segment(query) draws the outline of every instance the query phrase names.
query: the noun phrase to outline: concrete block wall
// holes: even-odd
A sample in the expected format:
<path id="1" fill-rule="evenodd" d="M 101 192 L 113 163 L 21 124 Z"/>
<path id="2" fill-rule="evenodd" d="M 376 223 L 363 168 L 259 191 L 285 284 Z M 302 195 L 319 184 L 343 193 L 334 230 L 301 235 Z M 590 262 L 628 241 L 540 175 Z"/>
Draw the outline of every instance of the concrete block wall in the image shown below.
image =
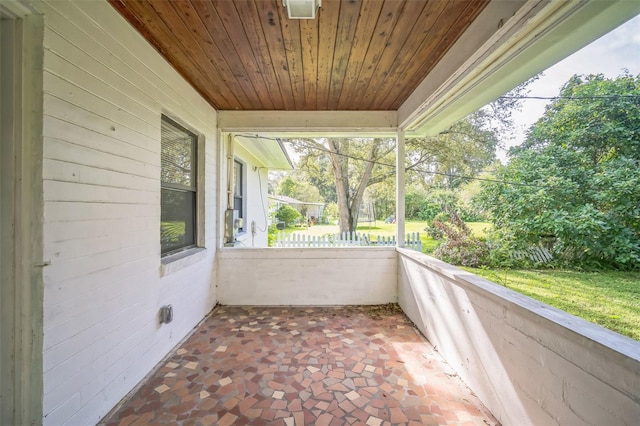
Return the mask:
<path id="1" fill-rule="evenodd" d="M 503 425 L 637 425 L 640 418 L 640 342 L 630 339 L 422 254 L 399 248 L 398 281 L 399 305 Z"/>
<path id="2" fill-rule="evenodd" d="M 294 248 L 244 249 L 221 249 L 218 254 L 218 298 L 220 303 L 226 305 L 361 305 L 382 304 L 396 302 L 397 255 L 394 248 L 312 248 L 308 249 Z"/>

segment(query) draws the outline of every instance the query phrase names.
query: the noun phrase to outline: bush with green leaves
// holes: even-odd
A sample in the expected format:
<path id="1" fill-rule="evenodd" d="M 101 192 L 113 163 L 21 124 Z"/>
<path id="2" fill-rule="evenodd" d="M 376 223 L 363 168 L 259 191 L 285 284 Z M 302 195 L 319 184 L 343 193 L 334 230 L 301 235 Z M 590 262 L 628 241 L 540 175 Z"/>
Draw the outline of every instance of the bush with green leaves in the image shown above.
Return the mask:
<path id="1" fill-rule="evenodd" d="M 583 77 L 575 76 L 562 88 L 561 97 L 548 106 L 544 116 L 531 128 L 524 144 L 512 151 L 510 163 L 498 169 L 495 178 L 498 182 L 487 182 L 478 198 L 479 202 L 491 214 L 495 228 L 515 238 L 511 243 L 515 249 L 544 244 L 557 256 L 571 262 L 574 267 L 640 269 L 640 101 L 640 79 L 626 74 L 614 80 L 609 80 L 600 75 Z"/>
<path id="2" fill-rule="evenodd" d="M 268 234 L 267 232 L 268 242 L 268 247 L 274 247 L 277 240 L 278 236 L 277 237 L 278 231 L 276 225 L 270 225 L 268 228 Z"/>
<path id="3" fill-rule="evenodd" d="M 292 207 L 288 205 L 283 205 L 277 210 L 276 214 L 276 218 L 280 221 L 284 222 L 286 226 L 293 223 L 297 220 L 303 216 L 297 210 Z"/>
<path id="4" fill-rule="evenodd" d="M 485 240 L 481 238 L 473 236 L 471 230 L 454 210 L 449 210 L 449 222 L 434 220 L 431 226 L 434 230 L 432 234 L 437 235 L 441 238 L 441 242 L 432 255 L 446 262 L 456 265 L 471 267 L 476 267 L 485 266 L 490 263 L 489 259 L 490 255 L 489 248 Z"/>

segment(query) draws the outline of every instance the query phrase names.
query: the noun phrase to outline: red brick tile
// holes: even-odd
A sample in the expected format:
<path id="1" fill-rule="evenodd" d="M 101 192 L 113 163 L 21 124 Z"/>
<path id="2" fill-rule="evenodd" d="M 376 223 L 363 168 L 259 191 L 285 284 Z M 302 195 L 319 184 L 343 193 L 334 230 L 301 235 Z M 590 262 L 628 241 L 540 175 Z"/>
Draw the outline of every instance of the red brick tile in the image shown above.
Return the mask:
<path id="1" fill-rule="evenodd" d="M 274 308 L 224 307 L 225 314 L 214 313 L 184 342 L 179 352 L 169 358 L 129 400 L 102 422 L 101 426 L 140 424 L 225 424 L 246 425 L 289 424 L 364 425 L 371 416 L 384 420 L 383 425 L 411 424 L 496 424 L 495 419 L 468 389 L 455 378 L 450 377 L 438 357 L 425 339 L 416 334 L 400 311 L 377 313 L 374 321 L 368 313 L 376 307 L 307 308 Z M 164 384 L 170 388 L 161 394 L 153 389 Z M 423 370 L 407 369 L 407 365 L 423 365 Z M 386 346 L 391 341 L 402 343 Z M 352 343 L 342 342 L 347 337 Z M 339 334 L 332 338 L 326 334 Z"/>
<path id="2" fill-rule="evenodd" d="M 341 402 L 340 401 L 339 405 L 341 409 L 348 413 L 349 413 L 355 409 L 356 408 L 349 400 L 345 400 Z"/>
<path id="3" fill-rule="evenodd" d="M 305 422 L 305 413 L 300 411 L 296 412 L 293 412 L 293 416 L 295 421 L 295 425 L 298 426 L 304 426 Z"/>
<path id="4" fill-rule="evenodd" d="M 259 401 L 250 395 L 239 402 L 238 406 L 241 412 L 244 412 L 250 408 Z"/>
<path id="5" fill-rule="evenodd" d="M 334 418 L 331 414 L 327 413 L 324 413 L 319 416 L 316 421 L 315 425 L 318 426 L 329 426 Z"/>
<path id="6" fill-rule="evenodd" d="M 228 413 L 218 420 L 218 426 L 228 426 L 233 424 L 237 418 L 238 417 L 230 413 Z"/>
<path id="7" fill-rule="evenodd" d="M 271 404 L 271 408 L 277 410 L 282 410 L 286 408 L 287 408 L 287 401 L 285 400 L 276 400 Z"/>
<path id="8" fill-rule="evenodd" d="M 405 423 L 409 421 L 409 419 L 404 415 L 403 411 L 399 408 L 392 408 L 388 411 L 390 411 L 390 421 L 393 423 Z"/>
<path id="9" fill-rule="evenodd" d="M 287 409 L 292 412 L 297 411 L 301 411 L 302 409 L 302 404 L 300 399 L 295 399 L 288 403 Z"/>
<path id="10" fill-rule="evenodd" d="M 271 409 L 264 409 L 262 413 L 261 418 L 268 420 L 273 420 L 275 416 L 276 412 L 275 410 Z"/>

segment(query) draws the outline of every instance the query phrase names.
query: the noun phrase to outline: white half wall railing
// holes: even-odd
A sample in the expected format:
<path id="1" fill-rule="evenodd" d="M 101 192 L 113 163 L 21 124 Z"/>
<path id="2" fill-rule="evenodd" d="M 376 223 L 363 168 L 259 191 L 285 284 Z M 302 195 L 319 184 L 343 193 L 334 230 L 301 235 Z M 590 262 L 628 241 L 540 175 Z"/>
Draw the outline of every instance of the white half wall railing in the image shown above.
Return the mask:
<path id="1" fill-rule="evenodd" d="M 398 301 L 403 310 L 503 425 L 637 425 L 640 418 L 640 343 L 537 301 L 450 265 L 414 251 L 398 249 Z"/>
<path id="2" fill-rule="evenodd" d="M 393 303 L 397 302 L 397 253 L 395 247 L 373 247 L 368 249 L 344 247 L 345 248 L 269 248 L 255 249 L 243 248 L 223 249 L 218 252 L 218 302 L 225 305 L 367 305 Z"/>

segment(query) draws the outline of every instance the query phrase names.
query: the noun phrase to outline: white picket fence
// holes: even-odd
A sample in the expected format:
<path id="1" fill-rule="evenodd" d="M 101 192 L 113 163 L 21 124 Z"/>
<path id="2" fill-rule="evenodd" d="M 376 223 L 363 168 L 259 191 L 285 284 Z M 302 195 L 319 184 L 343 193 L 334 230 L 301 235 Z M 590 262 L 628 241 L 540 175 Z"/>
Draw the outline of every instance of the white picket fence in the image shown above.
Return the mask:
<path id="1" fill-rule="evenodd" d="M 377 246 L 379 247 L 396 245 L 396 237 L 382 237 L 378 236 L 374 239 L 368 234 L 353 232 L 347 232 L 332 234 L 327 234 L 320 236 L 312 236 L 296 234 L 286 234 L 283 232 L 279 232 L 275 247 L 302 247 L 306 248 L 323 247 L 362 247 Z M 422 244 L 420 238 L 419 232 L 407 233 L 404 243 L 405 248 L 411 249 L 422 252 Z"/>

